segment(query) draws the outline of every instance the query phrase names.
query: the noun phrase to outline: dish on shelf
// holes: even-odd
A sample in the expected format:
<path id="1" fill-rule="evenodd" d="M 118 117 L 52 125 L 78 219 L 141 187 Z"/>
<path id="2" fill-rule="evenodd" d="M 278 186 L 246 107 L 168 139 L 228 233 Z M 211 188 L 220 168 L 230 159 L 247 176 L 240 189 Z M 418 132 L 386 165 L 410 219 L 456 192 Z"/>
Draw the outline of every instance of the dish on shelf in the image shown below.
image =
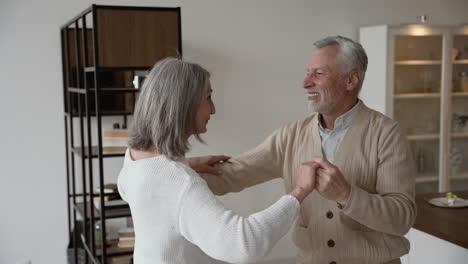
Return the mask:
<path id="1" fill-rule="evenodd" d="M 446 198 L 448 197 L 439 197 L 428 200 L 428 201 L 430 204 L 438 207 L 451 208 L 455 208 L 468 207 L 468 200 L 463 199 L 458 197 L 453 201 L 453 204 L 450 204 L 448 199 Z"/>

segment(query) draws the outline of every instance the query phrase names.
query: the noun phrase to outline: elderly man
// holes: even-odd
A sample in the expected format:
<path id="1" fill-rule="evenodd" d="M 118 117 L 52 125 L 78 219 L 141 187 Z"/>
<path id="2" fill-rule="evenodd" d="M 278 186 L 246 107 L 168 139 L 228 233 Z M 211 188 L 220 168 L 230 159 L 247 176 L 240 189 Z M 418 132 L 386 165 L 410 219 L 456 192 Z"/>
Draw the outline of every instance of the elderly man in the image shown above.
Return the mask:
<path id="1" fill-rule="evenodd" d="M 259 146 L 218 166 L 223 172 L 222 176 L 204 175 L 213 193 L 218 195 L 240 191 L 245 188 L 277 178 L 283 178 L 287 192 L 291 191 L 295 183 L 295 170 L 300 164 L 307 162 L 316 168 L 316 191 L 304 200 L 299 218 L 294 229 L 293 239 L 299 250 L 297 263 L 400 263 L 400 257 L 408 252 L 410 245 L 404 235 L 413 224 L 416 214 L 414 195 L 414 180 L 412 156 L 402 131 L 395 121 L 365 106 L 357 97 L 363 82 L 367 66 L 367 56 L 361 45 L 345 37 L 337 36 L 323 39 L 314 43 L 315 49 L 309 62 L 303 86 L 306 90 L 310 108 L 314 112 L 304 119 L 279 128 Z M 202 159 L 188 161 L 196 168 L 202 168 Z M 205 159 L 205 164 L 218 160 L 214 156 L 209 162 Z"/>

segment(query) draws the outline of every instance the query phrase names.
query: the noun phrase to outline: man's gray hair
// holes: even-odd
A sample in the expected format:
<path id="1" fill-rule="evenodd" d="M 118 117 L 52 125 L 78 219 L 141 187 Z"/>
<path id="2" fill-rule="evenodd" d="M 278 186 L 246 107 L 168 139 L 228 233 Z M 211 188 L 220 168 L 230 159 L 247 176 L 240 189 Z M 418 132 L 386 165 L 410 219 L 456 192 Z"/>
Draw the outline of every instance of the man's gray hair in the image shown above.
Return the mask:
<path id="1" fill-rule="evenodd" d="M 128 146 L 137 150 L 148 150 L 154 145 L 158 152 L 167 156 L 172 159 L 183 157 L 190 147 L 187 137 L 192 131 L 196 131 L 196 118 L 197 110 L 203 98 L 209 83 L 210 73 L 199 65 L 187 62 L 177 58 L 166 58 L 156 63 L 144 81 L 135 109 L 131 127 L 131 131 Z M 196 138 L 201 142 L 204 141 L 196 134 Z"/>
<path id="2" fill-rule="evenodd" d="M 367 70 L 368 60 L 366 53 L 361 44 L 350 39 L 342 36 L 330 36 L 323 39 L 316 41 L 313 45 L 318 49 L 328 46 L 332 46 L 336 45 L 340 47 L 340 54 L 341 60 L 345 65 L 346 69 L 347 73 L 353 70 L 357 70 L 360 74 L 362 76 L 362 80 L 360 80 L 360 88 L 364 79 L 366 70 Z"/>

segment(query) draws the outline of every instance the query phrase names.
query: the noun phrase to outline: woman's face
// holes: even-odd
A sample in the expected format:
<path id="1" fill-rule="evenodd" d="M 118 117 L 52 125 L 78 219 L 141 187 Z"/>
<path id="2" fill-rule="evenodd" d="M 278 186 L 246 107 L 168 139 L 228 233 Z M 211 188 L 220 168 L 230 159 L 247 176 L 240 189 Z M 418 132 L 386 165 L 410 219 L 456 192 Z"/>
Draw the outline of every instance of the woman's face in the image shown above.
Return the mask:
<path id="1" fill-rule="evenodd" d="M 207 132 L 207 124 L 210 118 L 210 116 L 216 112 L 215 106 L 213 102 L 211 97 L 212 93 L 211 85 L 210 82 L 209 82 L 203 98 L 198 108 L 196 118 L 196 134 L 201 134 Z"/>

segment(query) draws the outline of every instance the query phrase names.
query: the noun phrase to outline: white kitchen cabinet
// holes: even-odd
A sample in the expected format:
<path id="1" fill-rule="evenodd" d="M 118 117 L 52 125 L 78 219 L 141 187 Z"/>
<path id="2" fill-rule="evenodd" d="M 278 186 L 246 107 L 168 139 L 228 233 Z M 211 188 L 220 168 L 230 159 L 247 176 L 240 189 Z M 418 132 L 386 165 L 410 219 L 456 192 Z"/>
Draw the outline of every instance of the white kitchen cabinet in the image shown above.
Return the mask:
<path id="1" fill-rule="evenodd" d="M 417 24 L 393 26 L 383 25 L 360 28 L 360 41 L 368 55 L 369 64 L 360 97 L 368 106 L 381 112 L 398 121 L 405 131 L 413 153 L 417 170 L 416 181 L 416 191 L 420 193 L 441 192 L 468 189 L 468 26 L 430 26 Z"/>
<path id="2" fill-rule="evenodd" d="M 411 248 L 409 254 L 405 256 L 407 264 L 417 264 L 421 263 L 428 264 L 438 264 L 442 263 L 459 264 L 464 264 L 468 263 L 468 249 L 431 235 L 414 228 L 411 228 L 407 236 L 411 244 Z"/>

